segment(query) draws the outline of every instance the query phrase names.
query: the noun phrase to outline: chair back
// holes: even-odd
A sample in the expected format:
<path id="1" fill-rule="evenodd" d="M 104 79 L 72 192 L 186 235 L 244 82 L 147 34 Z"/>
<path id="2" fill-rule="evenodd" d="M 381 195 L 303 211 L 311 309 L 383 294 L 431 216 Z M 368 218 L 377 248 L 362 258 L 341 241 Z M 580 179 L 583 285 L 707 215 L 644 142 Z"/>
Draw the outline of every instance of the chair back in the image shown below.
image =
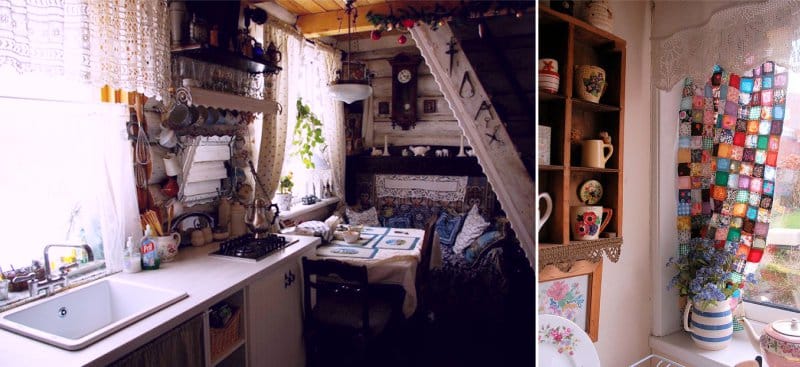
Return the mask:
<path id="1" fill-rule="evenodd" d="M 313 308 L 312 301 L 312 290 L 316 291 L 317 302 L 322 297 L 352 297 L 361 306 L 362 322 L 362 328 L 366 336 L 369 331 L 369 287 L 366 266 L 356 266 L 338 260 L 330 259 L 313 260 L 306 257 L 302 257 L 304 285 L 304 309 L 306 324 L 313 327 L 315 321 L 312 315 Z"/>

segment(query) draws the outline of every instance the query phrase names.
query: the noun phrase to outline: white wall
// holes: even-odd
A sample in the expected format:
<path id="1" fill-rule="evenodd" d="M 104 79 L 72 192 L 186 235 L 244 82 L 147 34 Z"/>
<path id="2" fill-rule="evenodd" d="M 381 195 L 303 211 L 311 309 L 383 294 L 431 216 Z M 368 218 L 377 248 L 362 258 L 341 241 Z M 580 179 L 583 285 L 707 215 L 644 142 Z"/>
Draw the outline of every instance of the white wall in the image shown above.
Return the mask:
<path id="1" fill-rule="evenodd" d="M 651 150 L 655 145 L 651 139 L 650 40 L 650 14 L 649 3 L 644 1 L 618 1 L 612 1 L 615 22 L 614 33 L 627 41 L 627 48 L 625 96 L 624 177 L 623 221 L 624 241 L 621 258 L 618 263 L 604 262 L 600 314 L 599 339 L 596 346 L 603 366 L 627 366 L 649 354 L 650 350 L 648 340 L 651 330 L 652 317 L 651 256 L 651 203 L 653 196 L 651 185 Z"/>

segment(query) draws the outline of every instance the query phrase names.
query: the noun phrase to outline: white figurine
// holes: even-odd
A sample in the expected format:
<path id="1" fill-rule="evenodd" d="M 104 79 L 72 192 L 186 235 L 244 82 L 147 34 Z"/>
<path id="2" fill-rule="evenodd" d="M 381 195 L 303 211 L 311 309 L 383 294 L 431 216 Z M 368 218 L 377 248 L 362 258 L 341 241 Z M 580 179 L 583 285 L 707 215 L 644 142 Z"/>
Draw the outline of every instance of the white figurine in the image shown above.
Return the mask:
<path id="1" fill-rule="evenodd" d="M 424 146 L 426 147 L 420 146 L 416 147 L 412 146 L 409 146 L 409 150 L 413 152 L 415 156 L 425 156 L 426 152 L 430 150 L 430 146 Z"/>
<path id="2" fill-rule="evenodd" d="M 442 150 L 435 150 L 435 156 L 438 157 L 442 157 L 443 155 L 443 154 Z"/>
<path id="3" fill-rule="evenodd" d="M 472 157 L 475 155 L 474 150 L 470 149 L 467 149 L 466 151 L 466 155 Z"/>
<path id="4" fill-rule="evenodd" d="M 442 156 L 445 157 L 449 157 L 449 150 L 447 149 L 442 149 Z"/>
<path id="5" fill-rule="evenodd" d="M 371 156 L 381 156 L 382 154 L 382 150 L 374 147 L 372 149 Z"/>

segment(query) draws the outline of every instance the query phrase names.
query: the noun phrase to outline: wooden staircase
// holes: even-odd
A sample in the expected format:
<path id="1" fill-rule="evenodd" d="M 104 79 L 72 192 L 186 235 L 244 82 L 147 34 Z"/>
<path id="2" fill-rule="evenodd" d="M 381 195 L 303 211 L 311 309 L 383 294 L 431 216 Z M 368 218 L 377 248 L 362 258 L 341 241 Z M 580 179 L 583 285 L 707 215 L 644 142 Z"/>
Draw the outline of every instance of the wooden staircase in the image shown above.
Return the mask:
<path id="1" fill-rule="evenodd" d="M 535 151 L 533 94 L 533 66 L 535 62 L 533 19 L 520 20 L 509 17 L 495 17 L 481 20 L 483 37 L 478 36 L 478 23 L 455 26 L 443 25 L 434 31 L 427 25 L 414 26 L 410 32 L 464 133 L 508 218 L 532 267 L 535 263 L 534 230 L 535 197 L 533 176 L 535 171 L 534 155 Z M 448 53 L 450 41 L 455 41 L 456 53 Z"/>

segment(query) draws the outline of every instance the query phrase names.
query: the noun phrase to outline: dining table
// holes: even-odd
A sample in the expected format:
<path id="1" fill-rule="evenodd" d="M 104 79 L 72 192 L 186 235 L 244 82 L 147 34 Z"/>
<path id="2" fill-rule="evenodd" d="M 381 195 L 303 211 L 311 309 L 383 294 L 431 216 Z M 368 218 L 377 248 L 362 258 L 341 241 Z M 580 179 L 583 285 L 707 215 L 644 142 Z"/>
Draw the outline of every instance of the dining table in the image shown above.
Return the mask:
<path id="1" fill-rule="evenodd" d="M 413 314 L 417 306 L 416 278 L 417 270 L 421 257 L 425 231 L 421 229 L 405 228 L 365 227 L 361 230 L 360 238 L 352 243 L 348 243 L 335 233 L 331 240 L 317 248 L 316 255 L 320 258 L 331 258 L 355 265 L 363 265 L 367 266 L 368 282 L 378 284 L 393 284 L 402 286 L 405 291 L 405 297 L 402 308 L 404 316 L 408 318 Z"/>

